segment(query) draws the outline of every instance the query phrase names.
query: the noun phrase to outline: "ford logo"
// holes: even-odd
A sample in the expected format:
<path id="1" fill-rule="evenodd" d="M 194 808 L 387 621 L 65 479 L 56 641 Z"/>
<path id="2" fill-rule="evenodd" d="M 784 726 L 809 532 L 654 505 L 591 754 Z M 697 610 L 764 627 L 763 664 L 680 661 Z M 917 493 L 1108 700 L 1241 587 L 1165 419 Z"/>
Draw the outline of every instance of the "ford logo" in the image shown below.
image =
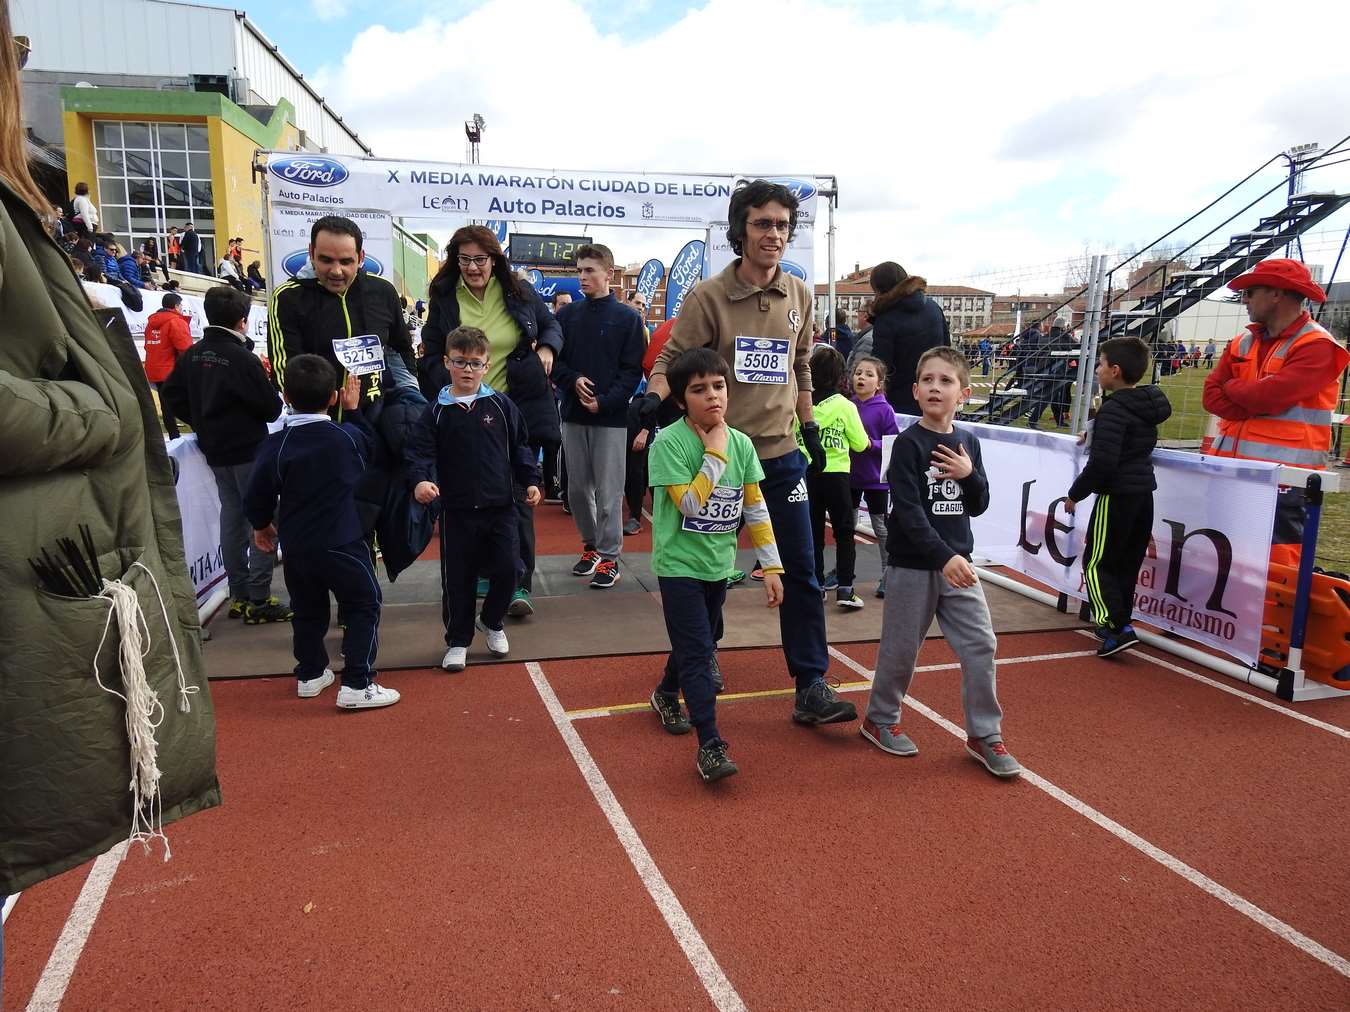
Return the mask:
<path id="1" fill-rule="evenodd" d="M 783 177 L 785 178 L 771 178 L 767 182 L 775 183 L 783 186 L 796 197 L 799 202 L 805 202 L 816 195 L 817 189 L 813 182 L 809 182 L 805 180 Z"/>
<path id="2" fill-rule="evenodd" d="M 309 262 L 309 254 L 307 249 L 303 249 L 292 252 L 284 258 L 282 266 L 287 275 L 291 277 L 296 277 L 305 269 Z M 383 275 L 383 263 L 367 252 L 361 269 L 367 273 L 374 275 Z"/>
<path id="3" fill-rule="evenodd" d="M 794 262 L 786 260 L 781 260 L 780 266 L 784 272 L 805 281 L 807 280 L 807 275 L 805 269 L 800 265 Z"/>
<path id="4" fill-rule="evenodd" d="M 755 342 L 755 347 L 759 349 L 768 349 L 773 347 L 773 341 L 766 339 L 760 339 Z"/>
<path id="5" fill-rule="evenodd" d="M 288 182 L 306 186 L 324 188 L 338 185 L 346 181 L 350 173 L 345 166 L 333 159 L 320 156 L 306 155 L 291 155 L 272 160 L 267 168 L 275 176 Z"/>

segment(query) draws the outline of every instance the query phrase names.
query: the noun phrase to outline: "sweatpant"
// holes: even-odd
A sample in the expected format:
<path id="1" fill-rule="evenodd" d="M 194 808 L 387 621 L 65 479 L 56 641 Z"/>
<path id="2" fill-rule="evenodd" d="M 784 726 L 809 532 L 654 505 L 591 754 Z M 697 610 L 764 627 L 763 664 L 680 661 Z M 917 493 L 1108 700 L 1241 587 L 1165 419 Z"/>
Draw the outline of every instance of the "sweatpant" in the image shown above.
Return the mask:
<path id="1" fill-rule="evenodd" d="M 765 476 L 760 485 L 769 513 L 784 572 L 782 576 L 784 599 L 779 609 L 780 632 L 786 666 L 799 691 L 822 679 L 829 666 L 824 609 L 819 582 L 816 578 L 809 497 L 806 482 L 807 459 L 800 451 L 794 450 L 786 455 L 760 460 Z"/>
<path id="2" fill-rule="evenodd" d="M 900 724 L 901 702 L 914 678 L 916 660 L 933 616 L 961 664 L 961 692 L 968 738 L 983 739 L 1001 735 L 1002 710 L 996 696 L 995 655 L 997 643 L 982 586 L 954 589 L 940 572 L 888 566 L 886 573 L 887 588 L 878 658 L 865 716 L 880 727 Z"/>
<path id="3" fill-rule="evenodd" d="M 824 561 L 825 527 L 827 514 L 833 531 L 836 548 L 836 567 L 839 587 L 852 587 L 856 570 L 855 519 L 848 472 L 827 472 L 807 477 L 814 555 L 814 572 L 818 583 L 824 582 Z"/>
<path id="4" fill-rule="evenodd" d="M 488 629 L 500 631 L 516 584 L 516 569 L 519 552 L 517 541 L 518 516 L 514 505 L 477 509 L 445 510 L 440 517 L 440 555 L 443 620 L 446 646 L 467 648 L 473 642 L 477 578 L 481 575 L 489 580 L 488 592 L 483 601 L 480 617 Z"/>
<path id="5" fill-rule="evenodd" d="M 655 691 L 672 699 L 683 692 L 691 723 L 696 730 L 700 747 L 721 739 L 716 723 L 715 709 L 716 691 L 711 668 L 718 635 L 721 630 L 721 616 L 727 588 L 725 580 L 704 581 L 691 578 L 659 576 L 658 580 L 664 617 L 671 648 L 663 678 Z"/>
<path id="6" fill-rule="evenodd" d="M 212 466 L 220 501 L 220 539 L 223 562 L 227 573 L 229 592 L 232 599 L 261 604 L 269 597 L 276 555 L 260 551 L 253 542 L 253 528 L 245 516 L 243 498 L 253 466 L 252 462 L 234 465 Z"/>
<path id="7" fill-rule="evenodd" d="M 883 572 L 884 585 L 884 571 L 888 563 L 887 550 L 889 493 L 884 489 L 868 489 L 852 488 L 851 492 L 855 518 L 855 530 L 859 504 L 865 499 L 873 532 L 876 540 Z"/>
<path id="8" fill-rule="evenodd" d="M 344 667 L 341 678 L 342 686 L 364 690 L 374 679 L 382 596 L 367 544 L 361 539 L 341 547 L 324 551 L 296 551 L 288 548 L 284 555 L 283 572 L 293 614 L 292 630 L 297 679 L 308 680 L 322 675 L 330 660 L 323 640 L 329 628 L 330 612 L 329 594 L 334 597 L 346 626 L 343 636 Z"/>
<path id="9" fill-rule="evenodd" d="M 1140 568 L 1148 547 L 1153 522 L 1153 494 L 1149 492 L 1130 494 L 1100 494 L 1096 498 L 1085 537 L 1083 553 L 1083 571 L 1092 620 L 1096 625 L 1118 633 L 1131 621 L 1135 589 Z"/>
<path id="10" fill-rule="evenodd" d="M 172 438 L 179 438 L 180 432 L 176 417 L 167 401 L 163 398 L 162 393 L 163 382 L 153 382 L 149 385 L 156 391 L 163 424 L 166 434 Z"/>
<path id="11" fill-rule="evenodd" d="M 583 545 L 597 550 L 603 559 L 618 559 L 622 545 L 622 505 L 625 474 L 626 428 L 566 422 L 562 426 L 563 445 L 567 460 L 568 482 L 568 503 Z"/>

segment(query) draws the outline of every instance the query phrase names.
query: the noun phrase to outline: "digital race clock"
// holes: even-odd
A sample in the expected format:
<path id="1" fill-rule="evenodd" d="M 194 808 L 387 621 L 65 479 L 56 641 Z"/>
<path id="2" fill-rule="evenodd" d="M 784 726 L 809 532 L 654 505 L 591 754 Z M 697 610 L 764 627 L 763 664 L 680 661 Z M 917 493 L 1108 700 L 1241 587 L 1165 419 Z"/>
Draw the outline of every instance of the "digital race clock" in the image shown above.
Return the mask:
<path id="1" fill-rule="evenodd" d="M 511 233 L 509 247 L 509 258 L 513 263 L 540 266 L 576 267 L 576 251 L 582 246 L 591 242 L 589 237 L 537 234 Z"/>

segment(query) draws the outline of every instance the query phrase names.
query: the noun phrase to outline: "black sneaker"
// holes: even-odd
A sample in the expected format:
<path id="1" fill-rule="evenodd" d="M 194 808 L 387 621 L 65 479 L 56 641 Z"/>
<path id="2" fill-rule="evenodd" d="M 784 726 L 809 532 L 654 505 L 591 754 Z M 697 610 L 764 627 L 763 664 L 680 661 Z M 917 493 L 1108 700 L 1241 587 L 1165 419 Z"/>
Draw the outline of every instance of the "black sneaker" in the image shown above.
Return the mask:
<path id="1" fill-rule="evenodd" d="M 597 564 L 592 578 L 589 585 L 592 589 L 609 589 L 619 582 L 621 577 L 618 569 L 616 560 L 608 559 L 601 559 Z"/>
<path id="2" fill-rule="evenodd" d="M 251 625 L 284 622 L 290 622 L 293 617 L 292 609 L 273 598 L 259 604 L 249 604 L 245 609 L 242 621 L 246 624 Z"/>
<path id="3" fill-rule="evenodd" d="M 1109 633 L 1103 640 L 1097 651 L 1097 657 L 1109 657 L 1138 645 L 1140 641 L 1132 628 L 1127 626 L 1120 634 Z"/>
<path id="4" fill-rule="evenodd" d="M 820 679 L 814 682 L 806 690 L 800 690 L 796 693 L 792 720 L 798 724 L 813 725 L 852 721 L 856 719 L 856 709 L 853 703 L 839 698 L 824 680 Z"/>
<path id="5" fill-rule="evenodd" d="M 697 755 L 697 769 L 704 782 L 714 782 L 736 774 L 739 768 L 728 757 L 726 744 L 719 740 L 715 740 L 707 745 L 699 748 Z"/>
<path id="6" fill-rule="evenodd" d="M 668 696 L 654 690 L 650 698 L 650 705 L 653 711 L 657 713 L 660 718 L 663 729 L 673 735 L 682 735 L 687 733 L 691 730 L 691 726 L 677 697 Z"/>
<path id="7" fill-rule="evenodd" d="M 230 600 L 227 616 L 228 619 L 238 619 L 242 618 L 249 603 L 246 599 L 239 599 L 235 598 Z"/>
<path id="8" fill-rule="evenodd" d="M 721 670 L 716 651 L 714 651 L 711 663 L 711 669 L 714 686 L 717 694 L 723 693 L 725 688 L 725 680 Z"/>
<path id="9" fill-rule="evenodd" d="M 585 547 L 579 559 L 572 569 L 572 575 L 579 577 L 588 577 L 594 574 L 601 560 L 599 553 L 590 547 Z"/>

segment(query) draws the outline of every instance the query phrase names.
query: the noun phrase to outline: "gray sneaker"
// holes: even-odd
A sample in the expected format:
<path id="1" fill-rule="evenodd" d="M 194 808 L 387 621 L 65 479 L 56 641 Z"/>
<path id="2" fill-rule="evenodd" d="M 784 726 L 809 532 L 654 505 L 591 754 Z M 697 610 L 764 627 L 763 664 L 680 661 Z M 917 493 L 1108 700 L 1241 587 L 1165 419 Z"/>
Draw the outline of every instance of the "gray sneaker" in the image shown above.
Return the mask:
<path id="1" fill-rule="evenodd" d="M 970 738 L 967 742 L 967 752 L 984 765 L 989 772 L 1001 778 L 1011 778 L 1021 774 L 1023 768 L 1007 749 L 1000 737 L 994 736 L 989 739 L 982 740 Z"/>
<path id="2" fill-rule="evenodd" d="M 869 719 L 864 721 L 860 727 L 860 735 L 883 751 L 897 756 L 910 757 L 918 754 L 917 746 L 909 737 L 900 731 L 900 725 L 880 726 Z"/>

